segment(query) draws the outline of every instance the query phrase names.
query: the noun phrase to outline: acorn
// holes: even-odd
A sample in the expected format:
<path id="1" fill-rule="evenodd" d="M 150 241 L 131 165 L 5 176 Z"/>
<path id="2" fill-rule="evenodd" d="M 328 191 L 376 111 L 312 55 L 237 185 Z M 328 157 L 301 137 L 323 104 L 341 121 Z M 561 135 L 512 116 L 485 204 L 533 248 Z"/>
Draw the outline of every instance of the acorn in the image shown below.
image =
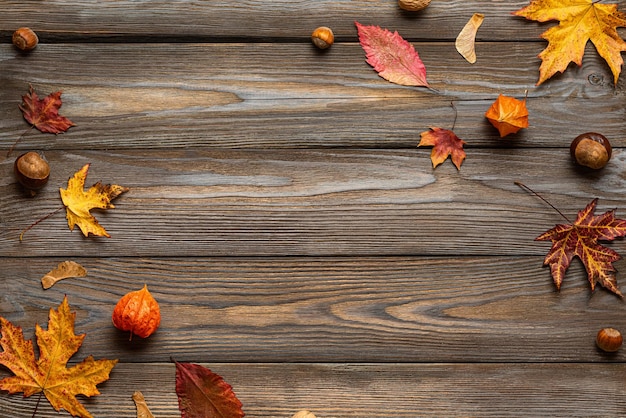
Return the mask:
<path id="1" fill-rule="evenodd" d="M 612 153 L 612 148 L 607 138 L 601 134 L 593 132 L 587 132 L 576 137 L 572 142 L 570 146 L 570 153 L 573 161 L 579 165 L 594 169 L 600 169 L 607 165 Z"/>
<path id="2" fill-rule="evenodd" d="M 333 32 L 329 27 L 322 26 L 315 29 L 311 35 L 311 39 L 314 45 L 320 49 L 326 49 L 330 47 L 334 42 L 334 36 Z"/>
<path id="3" fill-rule="evenodd" d="M 44 187 L 48 181 L 50 172 L 50 167 L 44 156 L 34 151 L 30 151 L 21 155 L 15 160 L 14 167 L 14 172 L 17 179 L 20 184 L 34 195 L 36 191 Z"/>
<path id="4" fill-rule="evenodd" d="M 33 49 L 37 46 L 39 40 L 38 37 L 34 31 L 27 27 L 21 27 L 14 32 L 12 38 L 12 43 L 19 49 L 23 51 L 29 51 Z"/>
<path id="5" fill-rule="evenodd" d="M 622 344 L 623 340 L 621 333 L 617 329 L 611 328 L 602 328 L 598 333 L 596 339 L 596 343 L 598 347 L 602 350 L 606 352 L 614 352 L 618 351 Z"/>

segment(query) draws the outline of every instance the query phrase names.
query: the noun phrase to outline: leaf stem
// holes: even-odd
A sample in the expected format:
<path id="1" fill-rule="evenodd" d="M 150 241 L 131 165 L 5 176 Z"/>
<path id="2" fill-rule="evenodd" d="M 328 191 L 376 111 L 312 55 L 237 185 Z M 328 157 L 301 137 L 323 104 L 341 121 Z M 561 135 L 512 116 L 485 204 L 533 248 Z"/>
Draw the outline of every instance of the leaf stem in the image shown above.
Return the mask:
<path id="1" fill-rule="evenodd" d="M 454 131 L 455 126 L 457 121 L 458 115 L 458 111 L 453 101 L 451 101 L 450 104 L 455 113 L 455 114 L 452 126 L 451 131 Z"/>
<path id="2" fill-rule="evenodd" d="M 560 215 L 569 223 L 572 224 L 572 222 L 557 208 L 553 205 L 547 200 L 536 192 L 524 184 L 518 181 L 516 181 L 513 183 L 524 189 L 540 199 L 550 206 L 552 208 Z"/>
<path id="3" fill-rule="evenodd" d="M 35 418 L 35 416 L 38 410 L 38 407 L 42 398 L 43 392 L 42 390 L 40 393 L 39 391 L 39 395 L 36 402 L 32 417 L 30 418 Z"/>
<path id="4" fill-rule="evenodd" d="M 41 222 L 49 218 L 64 209 L 64 206 L 61 206 L 43 217 L 39 219 L 30 225 L 20 233 L 19 240 L 20 241 L 22 241 L 25 233 Z"/>
<path id="5" fill-rule="evenodd" d="M 33 129 L 34 125 L 31 125 L 30 128 L 29 128 L 22 133 L 13 144 L 6 154 L 6 157 L 9 157 L 12 152 L 16 146 L 19 141 L 29 132 Z"/>

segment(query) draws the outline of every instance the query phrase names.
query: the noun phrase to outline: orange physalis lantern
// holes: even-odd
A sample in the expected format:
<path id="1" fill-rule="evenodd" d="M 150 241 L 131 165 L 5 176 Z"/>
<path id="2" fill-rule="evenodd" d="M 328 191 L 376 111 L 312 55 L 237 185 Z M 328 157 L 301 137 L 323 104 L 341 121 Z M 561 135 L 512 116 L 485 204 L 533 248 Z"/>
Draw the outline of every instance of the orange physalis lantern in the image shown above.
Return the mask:
<path id="1" fill-rule="evenodd" d="M 141 290 L 129 292 L 121 298 L 115 307 L 112 315 L 112 319 L 115 327 L 123 331 L 131 331 L 130 339 L 134 334 L 144 338 L 148 337 L 156 331 L 160 324 L 161 319 L 159 306 L 148 290 L 146 284 Z"/>
<path id="2" fill-rule="evenodd" d="M 526 107 L 526 99 L 520 100 L 500 94 L 500 95 L 484 115 L 499 132 L 501 138 L 513 133 L 517 133 L 520 129 L 528 127 L 528 111 Z"/>

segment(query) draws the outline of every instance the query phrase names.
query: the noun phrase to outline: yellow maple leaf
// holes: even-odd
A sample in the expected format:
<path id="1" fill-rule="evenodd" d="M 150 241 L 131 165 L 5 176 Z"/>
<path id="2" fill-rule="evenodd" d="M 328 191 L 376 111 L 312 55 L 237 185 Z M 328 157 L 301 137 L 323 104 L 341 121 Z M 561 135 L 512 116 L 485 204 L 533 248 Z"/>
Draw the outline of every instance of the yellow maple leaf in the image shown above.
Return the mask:
<path id="1" fill-rule="evenodd" d="M 616 27 L 626 27 L 626 14 L 618 11 L 616 4 L 601 4 L 596 1 L 588 0 L 534 0 L 528 5 L 512 14 L 541 22 L 556 20 L 560 22 L 558 26 L 546 30 L 541 36 L 548 41 L 548 46 L 539 55 L 542 61 L 540 68 L 540 75 L 537 86 L 558 72 L 564 72 L 572 61 L 581 67 L 586 43 L 591 40 L 599 54 L 608 64 L 614 76 L 614 84 L 618 80 L 623 62 L 621 52 L 626 50 L 626 43 L 617 32 Z"/>
<path id="2" fill-rule="evenodd" d="M 71 231 L 77 224 L 85 236 L 92 235 L 110 237 L 106 230 L 98 223 L 96 219 L 89 211 L 94 208 L 105 209 L 115 208 L 111 201 L 119 195 L 129 190 L 127 187 L 116 185 L 104 185 L 99 182 L 95 184 L 85 192 L 84 185 L 90 164 L 86 164 L 69 179 L 67 189 L 60 188 L 61 199 L 66 208 L 66 217 Z"/>
<path id="3" fill-rule="evenodd" d="M 48 329 L 44 330 L 37 324 L 36 334 L 40 360 L 36 360 L 32 341 L 24 339 L 22 329 L 0 316 L 1 337 L 0 344 L 3 350 L 0 354 L 0 363 L 12 371 L 14 375 L 0 380 L 0 389 L 13 393 L 23 392 L 25 398 L 42 391 L 56 412 L 63 408 L 73 415 L 88 418 L 93 417 L 76 398 L 75 395 L 94 396 L 100 394 L 95 385 L 107 380 L 110 372 L 118 360 L 96 360 L 91 356 L 70 368 L 66 368 L 67 361 L 77 352 L 86 334 L 74 335 L 75 312 L 71 312 L 66 296 L 57 310 L 50 309 Z"/>

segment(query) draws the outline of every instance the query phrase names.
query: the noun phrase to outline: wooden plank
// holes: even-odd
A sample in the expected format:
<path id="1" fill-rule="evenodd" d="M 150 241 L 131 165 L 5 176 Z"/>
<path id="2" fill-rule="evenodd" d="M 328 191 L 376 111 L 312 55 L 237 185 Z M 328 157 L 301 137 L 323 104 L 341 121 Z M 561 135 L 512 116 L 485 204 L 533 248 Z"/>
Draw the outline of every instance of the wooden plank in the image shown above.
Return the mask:
<path id="1" fill-rule="evenodd" d="M 425 10 L 419 13 L 402 12 L 395 1 L 378 0 L 356 3 L 348 0 L 274 0 L 270 1 L 252 0 L 233 2 L 211 1 L 194 2 L 180 1 L 103 1 L 96 6 L 89 0 L 49 0 L 43 8 L 38 0 L 5 0 L 0 25 L 8 38 L 8 31 L 18 25 L 30 26 L 39 32 L 44 41 L 76 39 L 102 39 L 119 40 L 119 37 L 132 35 L 132 40 L 159 39 L 188 40 L 192 38 L 224 39 L 241 38 L 307 40 L 315 27 L 322 25 L 331 26 L 339 39 L 356 40 L 355 19 L 364 24 L 373 24 L 399 31 L 404 36 L 415 39 L 454 39 L 474 12 L 482 12 L 487 17 L 479 33 L 480 38 L 503 41 L 511 39 L 511 33 L 519 40 L 535 40 L 545 28 L 510 13 L 526 5 L 528 1 L 496 2 L 486 0 L 469 2 L 460 0 L 434 2 Z"/>
<path id="2" fill-rule="evenodd" d="M 428 148 L 411 150 L 169 150 L 50 152 L 46 154 L 54 170 L 48 185 L 34 198 L 26 197 L 12 176 L 12 158 L 0 163 L 3 175 L 0 181 L 0 253 L 9 256 L 84 256 L 351 255 L 545 255 L 550 245 L 533 239 L 563 219 L 543 202 L 513 184 L 519 180 L 541 193 L 572 219 L 595 197 L 601 198 L 597 213 L 621 207 L 616 216 L 624 218 L 623 154 L 617 149 L 610 165 L 598 173 L 580 173 L 572 166 L 568 149 L 472 149 L 459 172 L 449 160 L 433 171 Z M 93 212 L 113 237 L 85 239 L 77 229 L 70 233 L 62 212 L 39 224 L 19 242 L 19 233 L 31 223 L 62 206 L 57 189 L 66 186 L 68 178 L 86 163 L 92 163 L 86 185 L 100 181 L 128 186 L 132 190 L 116 199 L 114 210 Z M 626 251 L 626 243 L 619 241 L 607 244 L 618 251 Z"/>
<path id="3" fill-rule="evenodd" d="M 311 45 L 291 44 L 77 44 L 43 45 L 30 55 L 19 54 L 9 45 L 0 46 L 2 93 L 0 99 L 0 143 L 5 151 L 29 128 L 17 107 L 31 82 L 41 96 L 62 89 L 64 103 L 61 112 L 77 124 L 66 133 L 55 136 L 29 131 L 18 145 L 18 149 L 111 149 L 115 148 L 258 147 L 372 147 L 381 148 L 414 147 L 419 140 L 419 133 L 433 126 L 452 127 L 456 116 L 451 103 L 457 108 L 455 131 L 472 146 L 491 147 L 566 147 L 576 135 L 589 131 L 603 132 L 617 147 L 626 145 L 623 82 L 615 89 L 606 65 L 589 46 L 582 68 L 573 68 L 538 88 L 534 86 L 538 76 L 540 43 L 480 43 L 478 62 L 473 66 L 465 62 L 450 43 L 420 43 L 416 45 L 428 69 L 428 78 L 435 91 L 398 86 L 381 79 L 365 61 L 364 52 L 357 43 L 336 44 L 327 54 L 319 54 Z M 503 141 L 484 117 L 485 112 L 500 93 L 523 98 L 527 90 L 531 127 Z"/>
<path id="4" fill-rule="evenodd" d="M 64 258 L 3 258 L 0 276 L 0 313 L 15 324 L 22 326 L 28 339 L 33 335 L 35 323 L 46 325 L 49 308 L 57 308 L 65 295 L 77 316 L 77 333 L 87 333 L 81 353 L 118 358 L 123 362 L 167 362 L 169 357 L 206 362 L 560 362 L 623 362 L 626 354 L 604 355 L 594 346 L 597 330 L 607 326 L 624 329 L 625 306 L 619 298 L 600 288 L 592 293 L 581 265 L 573 262 L 560 292 L 556 292 L 548 269 L 542 267 L 542 257 L 428 257 L 270 258 L 81 258 L 78 251 L 70 258 L 87 268 L 87 278 L 66 279 L 44 292 L 39 279 Z M 110 321 L 114 305 L 128 291 L 140 289 L 146 283 L 161 307 L 162 321 L 159 330 L 146 340 L 116 330 Z M 616 267 L 624 272 L 625 262 L 618 262 Z"/>
<path id="5" fill-rule="evenodd" d="M 232 386 L 248 417 L 290 417 L 300 409 L 310 409 L 320 418 L 343 417 L 394 417 L 470 416 L 489 417 L 547 416 L 555 417 L 620 416 L 626 406 L 623 379 L 626 365 L 578 364 L 350 364 L 231 364 L 209 363 L 203 365 L 223 376 Z M 110 380 L 101 386 L 101 395 L 82 401 L 93 415 L 102 418 L 132 417 L 136 414 L 131 395 L 136 390 L 142 391 L 154 415 L 160 418 L 180 418 L 174 386 L 175 372 L 173 364 L 119 364 L 113 371 Z M 35 407 L 36 395 L 26 399 L 14 395 L 0 397 L 0 409 L 14 418 L 30 418 Z M 59 416 L 43 399 L 36 414 L 40 418 L 55 418 Z"/>

